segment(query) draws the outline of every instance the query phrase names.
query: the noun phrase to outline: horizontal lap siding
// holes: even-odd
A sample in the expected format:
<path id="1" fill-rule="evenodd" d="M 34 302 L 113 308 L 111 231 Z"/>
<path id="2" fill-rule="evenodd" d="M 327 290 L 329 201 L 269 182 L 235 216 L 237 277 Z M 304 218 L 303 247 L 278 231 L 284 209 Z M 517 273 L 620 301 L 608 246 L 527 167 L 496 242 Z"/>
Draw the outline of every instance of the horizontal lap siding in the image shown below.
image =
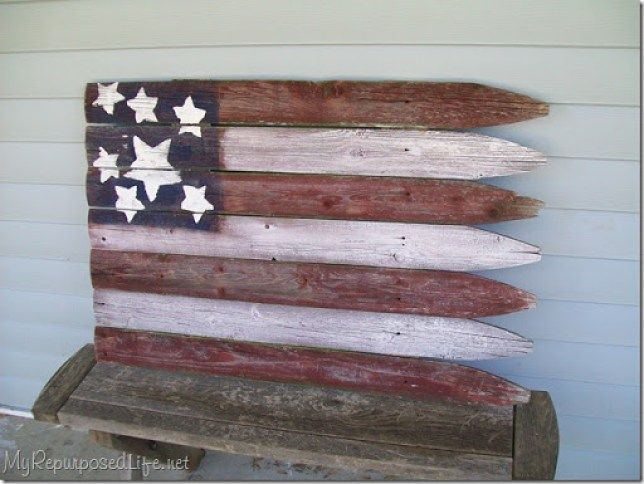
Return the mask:
<path id="1" fill-rule="evenodd" d="M 636 1 L 628 0 L 499 0 L 483 3 L 476 0 L 400 0 L 394 8 L 387 0 L 331 0 L 321 3 L 314 0 L 304 0 L 295 4 L 288 0 L 223 0 L 213 3 L 208 0 L 191 0 L 188 8 L 177 9 L 173 0 L 143 0 L 133 4 L 127 0 L 113 0 L 107 3 L 99 0 L 74 0 L 68 1 L 7 4 L 3 6 L 0 42 L 1 51 L 117 48 L 174 46 L 290 44 L 485 44 L 636 47 L 637 41 Z M 64 19 L 66 28 L 51 20 Z M 40 30 L 39 37 L 29 34 Z"/>
<path id="2" fill-rule="evenodd" d="M 537 293 L 541 300 L 536 310 L 484 319 L 535 340 L 535 352 L 527 357 L 476 364 L 530 388 L 549 390 L 559 415 L 562 445 L 557 477 L 595 479 L 638 478 L 639 360 L 638 238 L 639 196 L 637 2 L 629 0 L 491 0 L 482 11 L 478 1 L 409 1 L 398 3 L 336 0 L 326 3 L 247 0 L 214 2 L 189 0 L 190 8 L 175 9 L 167 1 L 147 0 L 122 6 L 96 0 L 0 3 L 0 403 L 28 408 L 43 384 L 64 359 L 92 337 L 93 319 L 88 261 L 84 169 L 82 93 L 86 81 L 112 79 L 165 79 L 173 77 L 458 80 L 475 81 L 526 94 L 552 104 L 550 117 L 480 131 L 543 151 L 550 156 L 550 165 L 525 175 L 483 181 L 545 201 L 540 218 L 483 227 L 542 247 L 544 258 L 540 264 L 484 273 Z M 131 27 L 143 11 L 157 14 L 142 30 Z"/>

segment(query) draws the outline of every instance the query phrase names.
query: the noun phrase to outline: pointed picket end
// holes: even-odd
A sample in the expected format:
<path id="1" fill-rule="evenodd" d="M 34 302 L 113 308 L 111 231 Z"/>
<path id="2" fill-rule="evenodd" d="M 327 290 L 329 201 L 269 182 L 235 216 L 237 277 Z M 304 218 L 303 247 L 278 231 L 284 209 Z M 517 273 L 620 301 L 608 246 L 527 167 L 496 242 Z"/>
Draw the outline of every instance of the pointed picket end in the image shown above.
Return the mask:
<path id="1" fill-rule="evenodd" d="M 535 309 L 537 305 L 537 296 L 531 293 L 525 292 L 527 291 L 519 290 L 522 294 L 524 301 L 524 305 L 523 309 L 527 310 L 528 309 Z"/>
<path id="2" fill-rule="evenodd" d="M 521 337 L 521 339 L 513 342 L 515 344 L 508 344 L 508 346 L 505 350 L 503 354 L 491 356 L 487 359 L 495 359 L 509 357 L 522 357 L 532 353 L 534 348 L 533 341 L 529 339 Z"/>
<path id="3" fill-rule="evenodd" d="M 506 173 L 502 173 L 501 175 L 517 175 L 527 173 L 548 165 L 548 160 L 547 156 L 540 152 L 517 144 L 516 146 L 522 150 L 517 153 L 516 159 L 512 153 L 507 156 L 513 158 L 513 160 L 503 164 L 503 167 Z"/>
<path id="4" fill-rule="evenodd" d="M 471 339 L 467 345 L 462 345 L 461 341 L 455 338 L 451 341 L 452 345 L 439 358 L 456 362 L 463 361 L 480 361 L 511 357 L 521 357 L 531 353 L 533 349 L 533 341 L 519 334 L 498 326 L 476 320 L 462 320 L 461 324 L 454 329 L 455 334 L 467 334 L 468 324 L 473 325 L 468 328 L 473 331 L 467 336 Z"/>
<path id="5" fill-rule="evenodd" d="M 536 217 L 544 204 L 541 200 L 535 199 L 528 197 L 517 196 L 512 199 L 499 205 L 498 207 L 492 210 L 490 214 L 492 218 L 505 221 L 525 219 Z"/>
<path id="6" fill-rule="evenodd" d="M 487 325 L 490 337 L 498 338 L 503 343 L 499 345 L 498 351 L 496 348 L 490 348 L 489 354 L 484 357 L 479 357 L 478 360 L 491 359 L 495 359 L 509 357 L 519 357 L 524 356 L 533 352 L 534 346 L 533 341 L 517 333 L 495 325 L 487 323 L 481 323 Z"/>
<path id="7" fill-rule="evenodd" d="M 471 106 L 473 111 L 468 118 L 462 118 L 461 128 L 486 127 L 521 122 L 549 115 L 549 104 L 525 95 L 476 83 L 460 84 L 454 84 L 458 87 L 459 95 L 465 99 L 465 111 Z M 480 116 L 476 116 L 476 111 L 481 111 Z"/>
<path id="8" fill-rule="evenodd" d="M 514 248 L 512 252 L 515 258 L 514 266 L 523 265 L 537 262 L 541 260 L 541 252 L 539 247 L 515 239 L 511 239 L 514 243 Z"/>
<path id="9" fill-rule="evenodd" d="M 477 311 L 478 314 L 465 313 L 462 317 L 476 318 L 484 316 L 497 316 L 536 308 L 537 300 L 536 296 L 520 288 L 491 279 L 482 278 L 485 285 L 492 289 L 488 294 L 486 302 L 481 303 Z"/>

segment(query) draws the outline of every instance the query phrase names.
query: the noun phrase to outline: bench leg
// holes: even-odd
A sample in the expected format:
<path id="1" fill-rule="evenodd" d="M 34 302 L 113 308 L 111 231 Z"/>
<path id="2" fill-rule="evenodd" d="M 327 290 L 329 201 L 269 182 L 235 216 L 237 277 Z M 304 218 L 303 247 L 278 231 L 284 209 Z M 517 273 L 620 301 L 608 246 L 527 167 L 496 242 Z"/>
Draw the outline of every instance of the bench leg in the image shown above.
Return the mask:
<path id="1" fill-rule="evenodd" d="M 151 459 L 156 459 L 163 464 L 173 464 L 178 466 L 187 473 L 195 471 L 198 468 L 206 452 L 202 449 L 186 446 L 143 439 L 101 431 L 89 430 L 90 440 L 104 447 L 115 450 Z M 130 480 L 143 480 L 141 465 L 131 470 L 129 477 Z"/>
<path id="2" fill-rule="evenodd" d="M 139 468 L 131 468 L 127 467 L 120 470 L 119 473 L 120 480 L 131 481 L 143 481 L 143 475 L 142 468 L 138 467 Z"/>

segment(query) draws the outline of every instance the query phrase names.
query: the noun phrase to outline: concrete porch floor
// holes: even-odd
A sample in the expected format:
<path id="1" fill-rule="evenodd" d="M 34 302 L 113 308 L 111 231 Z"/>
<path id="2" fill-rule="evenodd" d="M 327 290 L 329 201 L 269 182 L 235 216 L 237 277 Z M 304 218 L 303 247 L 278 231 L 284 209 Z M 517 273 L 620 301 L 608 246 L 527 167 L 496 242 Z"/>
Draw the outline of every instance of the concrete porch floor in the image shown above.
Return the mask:
<path id="1" fill-rule="evenodd" d="M 60 459 L 64 457 L 89 459 L 102 457 L 117 458 L 121 453 L 100 446 L 90 441 L 87 433 L 72 430 L 61 425 L 48 424 L 25 418 L 4 415 L 0 415 L 0 479 L 8 481 L 21 480 L 120 480 L 127 478 L 124 472 L 112 470 L 86 470 L 81 473 L 73 470 L 58 470 L 55 475 L 53 470 L 41 469 L 30 469 L 28 475 L 22 470 L 9 465 L 18 450 L 21 457 L 31 460 L 33 453 L 40 451 L 38 456 L 42 456 L 43 450 L 47 458 Z M 289 463 L 266 459 L 208 451 L 199 468 L 191 473 L 175 470 L 152 470 L 143 480 L 352 480 L 383 479 L 379 474 L 354 473 L 326 468 Z"/>

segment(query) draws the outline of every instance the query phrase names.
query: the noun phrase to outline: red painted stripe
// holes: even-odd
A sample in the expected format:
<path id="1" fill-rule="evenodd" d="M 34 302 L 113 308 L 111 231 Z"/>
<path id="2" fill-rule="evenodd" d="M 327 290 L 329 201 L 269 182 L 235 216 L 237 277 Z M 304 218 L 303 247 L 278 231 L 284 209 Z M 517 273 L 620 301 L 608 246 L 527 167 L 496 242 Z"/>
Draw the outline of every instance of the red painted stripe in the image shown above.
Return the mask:
<path id="1" fill-rule="evenodd" d="M 384 268 L 313 263 L 295 263 L 170 254 L 111 251 L 93 249 L 91 257 L 92 282 L 95 288 L 108 288 L 132 291 L 291 305 L 419 314 L 438 316 L 472 318 L 510 313 L 535 306 L 535 299 L 533 295 L 512 286 L 471 274 L 445 271 Z"/>
<path id="2" fill-rule="evenodd" d="M 237 81 L 215 81 L 180 80 L 164 82 L 120 82 L 117 91 L 125 98 L 115 104 L 113 114 L 109 114 L 96 102 L 99 93 L 97 83 L 87 84 L 85 99 L 86 120 L 91 123 L 109 122 L 135 123 L 134 110 L 126 106 L 143 88 L 146 98 L 157 98 L 154 113 L 158 122 L 177 123 L 179 119 L 174 108 L 182 106 L 190 95 L 196 107 L 205 110 L 203 123 L 223 123 L 269 125 L 400 126 L 410 126 L 455 129 L 489 126 L 521 121 L 547 115 L 548 106 L 529 97 L 499 89 L 471 83 L 389 82 L 334 81 L 322 82 L 259 80 Z"/>
<path id="3" fill-rule="evenodd" d="M 413 358 L 405 358 L 358 353 L 250 343 L 168 334 L 121 330 L 97 326 L 95 333 L 96 360 L 176 371 L 186 371 L 282 382 L 310 384 L 353 390 L 393 394 L 424 400 L 441 398 L 473 404 L 500 405 L 512 405 L 528 401 L 529 391 L 497 376 L 472 368 L 448 362 Z"/>

